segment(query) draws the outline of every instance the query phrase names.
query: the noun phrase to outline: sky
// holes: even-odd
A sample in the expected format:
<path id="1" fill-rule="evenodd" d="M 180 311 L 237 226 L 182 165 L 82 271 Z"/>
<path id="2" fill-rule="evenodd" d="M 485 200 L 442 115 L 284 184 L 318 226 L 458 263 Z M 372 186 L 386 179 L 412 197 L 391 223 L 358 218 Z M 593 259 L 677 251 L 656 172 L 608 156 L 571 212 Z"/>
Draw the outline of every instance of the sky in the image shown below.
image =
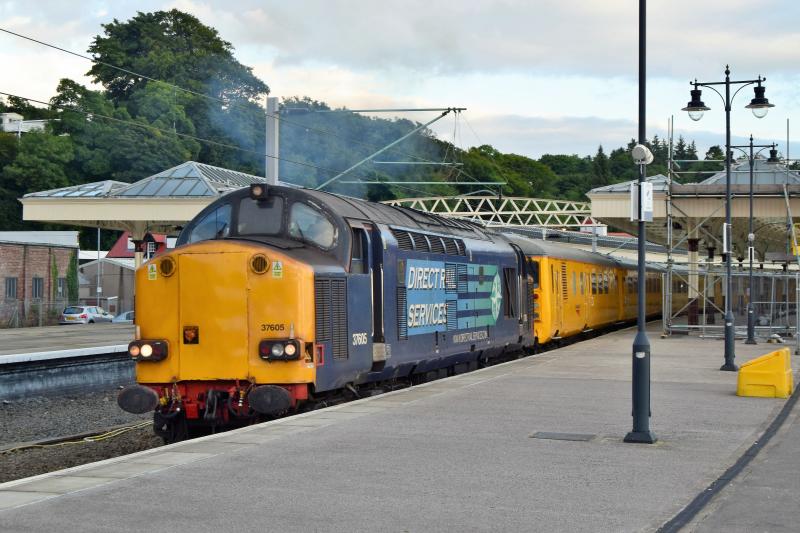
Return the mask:
<path id="1" fill-rule="evenodd" d="M 84 53 L 103 22 L 128 19 L 137 12 L 176 8 L 192 13 L 233 45 L 237 58 L 270 86 L 272 97 L 309 96 L 335 107 L 362 108 L 466 107 L 458 120 L 448 117 L 435 124 L 437 135 L 462 147 L 490 144 L 502 151 L 538 157 L 546 153 L 592 155 L 600 144 L 608 151 L 625 144 L 638 133 L 638 3 L 633 0 L 363 0 L 225 0 L 154 0 L 126 1 L 0 0 L 0 27 Z M 668 120 L 674 115 L 675 132 L 695 141 L 702 154 L 710 145 L 724 144 L 725 116 L 721 98 L 705 89 L 702 98 L 711 109 L 700 122 L 692 122 L 681 109 L 689 100 L 689 80 L 723 81 L 726 63 L 731 64 L 732 80 L 766 76 L 766 97 L 777 106 L 759 121 L 745 107 L 754 94 L 748 86 L 733 101 L 731 117 L 733 144 L 744 144 L 752 133 L 757 143 L 779 142 L 781 154 L 786 154 L 787 118 L 800 139 L 800 74 L 796 68 L 800 55 L 800 3 L 795 0 L 704 0 L 675 0 L 649 2 L 647 40 L 647 136 L 666 136 Z M 87 84 L 88 62 L 0 32 L 0 90 L 45 101 L 53 95 L 59 79 L 67 77 Z M 401 115 L 422 122 L 434 117 L 432 113 L 409 113 Z M 800 157 L 800 140 L 791 142 L 789 156 Z"/>

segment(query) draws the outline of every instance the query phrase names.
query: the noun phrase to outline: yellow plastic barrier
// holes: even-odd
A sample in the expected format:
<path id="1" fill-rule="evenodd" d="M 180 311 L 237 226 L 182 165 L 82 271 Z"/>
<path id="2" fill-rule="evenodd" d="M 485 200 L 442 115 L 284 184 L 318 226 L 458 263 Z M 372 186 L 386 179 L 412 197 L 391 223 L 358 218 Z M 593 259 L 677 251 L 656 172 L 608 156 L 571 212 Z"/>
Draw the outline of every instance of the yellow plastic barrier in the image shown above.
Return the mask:
<path id="1" fill-rule="evenodd" d="M 737 396 L 787 398 L 793 393 L 793 377 L 790 362 L 790 349 L 782 348 L 742 364 L 738 373 Z"/>

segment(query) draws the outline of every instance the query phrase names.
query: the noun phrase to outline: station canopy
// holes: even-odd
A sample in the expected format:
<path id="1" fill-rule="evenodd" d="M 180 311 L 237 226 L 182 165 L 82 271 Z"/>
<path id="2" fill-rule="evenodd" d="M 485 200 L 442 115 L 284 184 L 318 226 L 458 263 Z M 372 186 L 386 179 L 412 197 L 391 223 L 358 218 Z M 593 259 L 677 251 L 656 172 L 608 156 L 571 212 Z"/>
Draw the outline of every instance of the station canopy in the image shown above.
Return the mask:
<path id="1" fill-rule="evenodd" d="M 132 240 L 142 240 L 148 232 L 174 234 L 213 200 L 229 191 L 264 181 L 262 177 L 195 162 L 189 161 L 131 184 L 109 180 L 26 194 L 20 201 L 23 205 L 23 219 L 27 220 L 126 231 L 130 232 Z"/>
<path id="2" fill-rule="evenodd" d="M 722 229 L 725 219 L 726 171 L 721 171 L 698 183 L 680 184 L 661 174 L 646 178 L 653 186 L 654 208 L 653 221 L 646 224 L 647 240 L 669 246 L 668 211 L 672 216 L 672 246 L 685 248 L 694 243 L 701 252 L 712 248 L 717 256 L 722 252 Z M 792 227 L 788 220 L 800 217 L 800 175 L 781 164 L 769 163 L 762 158 L 754 161 L 753 209 L 756 261 L 795 261 L 787 255 L 792 240 Z M 638 231 L 637 222 L 631 220 L 630 190 L 633 180 L 592 189 L 587 195 L 591 201 L 591 217 L 610 226 L 634 234 Z M 732 205 L 732 240 L 734 248 L 734 259 L 746 258 L 748 245 L 750 177 L 749 162 L 745 159 L 733 163 L 731 175 Z"/>

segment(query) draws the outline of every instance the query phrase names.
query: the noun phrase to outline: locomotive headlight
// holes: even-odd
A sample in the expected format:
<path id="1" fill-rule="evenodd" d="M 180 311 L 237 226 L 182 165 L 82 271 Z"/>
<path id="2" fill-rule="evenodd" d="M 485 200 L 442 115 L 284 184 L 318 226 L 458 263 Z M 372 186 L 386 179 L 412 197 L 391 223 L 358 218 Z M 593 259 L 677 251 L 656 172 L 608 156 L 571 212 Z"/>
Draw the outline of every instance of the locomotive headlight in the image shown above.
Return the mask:
<path id="1" fill-rule="evenodd" d="M 291 343 L 289 343 L 285 346 L 284 351 L 287 356 L 291 357 L 295 355 L 297 349 L 295 345 Z"/>
<path id="2" fill-rule="evenodd" d="M 281 343 L 276 343 L 274 344 L 273 344 L 271 349 L 271 353 L 273 357 L 281 357 L 284 353 L 284 345 Z"/>
<path id="3" fill-rule="evenodd" d="M 164 359 L 168 356 L 168 343 L 164 340 L 149 340 L 145 341 L 137 340 L 130 343 L 128 347 L 128 353 L 135 361 L 160 361 Z"/>

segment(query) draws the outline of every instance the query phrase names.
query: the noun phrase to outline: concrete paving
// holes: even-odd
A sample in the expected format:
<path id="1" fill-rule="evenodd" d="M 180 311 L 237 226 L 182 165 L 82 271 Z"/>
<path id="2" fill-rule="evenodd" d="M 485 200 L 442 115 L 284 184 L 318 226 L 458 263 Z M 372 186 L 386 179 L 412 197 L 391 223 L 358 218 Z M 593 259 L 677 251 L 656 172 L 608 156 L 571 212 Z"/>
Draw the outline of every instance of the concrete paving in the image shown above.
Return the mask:
<path id="1" fill-rule="evenodd" d="M 107 324 L 100 324 L 56 326 L 8 329 L 0 329 L 0 364 L 14 362 L 23 362 L 54 358 L 117 352 L 127 350 L 127 344 L 134 338 L 134 326 L 122 324 Z"/>
<path id="2" fill-rule="evenodd" d="M 0 531 L 128 531 L 137 527 L 163 531 L 320 531 L 337 530 L 360 531 L 636 531 L 656 529 L 679 511 L 735 461 L 758 438 L 786 400 L 735 397 L 736 373 L 721 373 L 723 342 L 683 337 L 658 339 L 656 323 L 650 335 L 653 356 L 652 427 L 660 439 L 656 445 L 623 444 L 622 438 L 630 428 L 630 381 L 632 329 L 536 356 L 377 397 L 29 479 L 0 484 Z M 771 350 L 774 346 L 737 344 L 738 363 Z M 532 438 L 538 432 L 591 435 L 584 441 Z"/>
<path id="3" fill-rule="evenodd" d="M 687 527 L 686 531 L 707 532 L 724 531 L 734 533 L 770 532 L 775 533 L 800 531 L 800 477 L 797 472 L 800 459 L 800 409 L 796 404 L 781 428 L 744 471 L 716 496 L 702 513 Z"/>

